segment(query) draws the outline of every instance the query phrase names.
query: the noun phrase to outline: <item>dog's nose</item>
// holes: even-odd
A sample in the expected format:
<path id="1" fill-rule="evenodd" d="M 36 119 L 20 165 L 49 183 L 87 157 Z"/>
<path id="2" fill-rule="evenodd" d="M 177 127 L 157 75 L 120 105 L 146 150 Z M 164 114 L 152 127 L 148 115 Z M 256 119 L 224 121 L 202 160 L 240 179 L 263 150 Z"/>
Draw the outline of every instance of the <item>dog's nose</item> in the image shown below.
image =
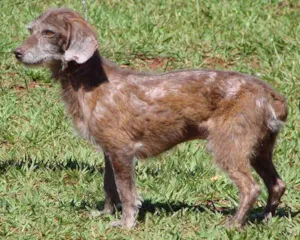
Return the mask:
<path id="1" fill-rule="evenodd" d="M 19 61 L 21 59 L 24 53 L 24 50 L 20 48 L 16 48 L 14 51 L 15 56 Z"/>

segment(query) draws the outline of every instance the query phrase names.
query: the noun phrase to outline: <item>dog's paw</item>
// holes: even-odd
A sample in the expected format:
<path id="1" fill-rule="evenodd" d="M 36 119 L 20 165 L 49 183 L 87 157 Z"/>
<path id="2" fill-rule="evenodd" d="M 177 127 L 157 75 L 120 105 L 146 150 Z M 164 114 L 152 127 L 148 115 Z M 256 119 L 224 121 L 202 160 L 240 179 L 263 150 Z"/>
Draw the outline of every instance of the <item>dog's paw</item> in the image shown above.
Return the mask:
<path id="1" fill-rule="evenodd" d="M 122 220 L 117 220 L 119 221 L 114 221 L 110 223 L 110 226 L 113 227 L 119 227 L 123 228 L 130 229 L 134 228 L 136 226 L 135 222 L 125 222 Z"/>
<path id="2" fill-rule="evenodd" d="M 263 214 L 264 220 L 265 221 L 267 222 L 271 220 L 273 215 L 272 214 L 271 212 L 267 212 Z"/>
<path id="3" fill-rule="evenodd" d="M 91 218 L 95 218 L 105 215 L 110 215 L 113 213 L 109 210 L 103 210 L 101 211 L 97 210 L 94 210 L 90 211 L 89 215 Z"/>
<path id="4" fill-rule="evenodd" d="M 239 229 L 243 227 L 245 225 L 239 221 L 234 217 L 232 217 L 229 221 L 228 219 L 224 225 L 226 228 L 231 229 Z"/>
<path id="5" fill-rule="evenodd" d="M 112 221 L 110 224 L 110 226 L 115 228 L 116 227 L 124 227 L 124 223 L 123 220 L 118 220 L 116 221 Z"/>
<path id="6" fill-rule="evenodd" d="M 261 212 L 256 214 L 255 213 L 255 218 L 259 221 L 266 222 L 270 221 L 272 217 L 272 213 L 270 212 Z"/>

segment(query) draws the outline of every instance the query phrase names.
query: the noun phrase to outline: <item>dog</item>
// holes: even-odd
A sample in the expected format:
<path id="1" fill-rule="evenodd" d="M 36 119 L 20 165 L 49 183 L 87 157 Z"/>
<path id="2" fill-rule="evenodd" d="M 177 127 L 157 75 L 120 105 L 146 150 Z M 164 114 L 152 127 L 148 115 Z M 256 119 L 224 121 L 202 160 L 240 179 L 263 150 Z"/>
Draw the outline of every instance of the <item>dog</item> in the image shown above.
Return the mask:
<path id="1" fill-rule="evenodd" d="M 141 159 L 157 155 L 180 143 L 195 139 L 207 139 L 208 148 L 218 166 L 225 171 L 238 188 L 240 195 L 240 203 L 235 215 L 228 221 L 228 225 L 240 227 L 244 225 L 249 211 L 261 192 L 261 189 L 251 174 L 250 168 L 253 167 L 263 180 L 268 190 L 269 196 L 263 215 L 267 219 L 273 216 L 287 185 L 279 176 L 272 162 L 273 148 L 281 126 L 286 121 L 288 113 L 286 99 L 257 77 L 235 72 L 211 70 L 185 70 L 156 74 L 138 72 L 120 68 L 99 54 L 96 35 L 91 26 L 75 11 L 64 8 L 47 10 L 29 25 L 30 36 L 13 52 L 19 61 L 29 66 L 42 65 L 50 68 L 52 75 L 61 85 L 61 94 L 67 113 L 71 116 L 74 127 L 79 134 L 104 152 L 105 160 L 104 186 L 105 200 L 103 213 L 112 214 L 117 204 L 122 203 L 122 219 L 112 225 L 134 228 L 136 215 L 141 204 L 141 200 L 136 191 L 135 176 L 135 159 Z"/>

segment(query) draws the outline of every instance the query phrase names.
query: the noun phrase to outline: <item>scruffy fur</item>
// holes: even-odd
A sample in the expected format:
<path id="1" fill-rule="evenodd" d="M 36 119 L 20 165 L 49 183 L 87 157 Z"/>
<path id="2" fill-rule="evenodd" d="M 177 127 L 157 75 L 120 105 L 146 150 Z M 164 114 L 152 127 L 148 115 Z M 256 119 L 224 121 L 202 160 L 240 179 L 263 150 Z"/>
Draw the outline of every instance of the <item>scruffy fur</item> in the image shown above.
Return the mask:
<path id="1" fill-rule="evenodd" d="M 251 165 L 264 181 L 269 193 L 267 205 L 264 211 L 264 216 L 269 219 L 274 213 L 286 188 L 285 184 L 280 178 L 272 162 L 273 148 L 280 127 L 287 117 L 287 105 L 285 99 L 267 84 L 255 77 L 235 72 L 208 70 L 185 70 L 159 74 L 147 74 L 119 68 L 98 54 L 96 36 L 89 24 L 77 13 L 69 9 L 59 8 L 45 12 L 29 25 L 30 36 L 15 52 L 16 58 L 27 65 L 43 64 L 48 66 L 52 72 L 53 77 L 59 81 L 62 87 L 62 97 L 77 132 L 97 147 L 103 149 L 105 157 L 104 189 L 105 193 L 104 213 L 113 213 L 116 204 L 121 203 L 123 208 L 122 220 L 115 224 L 130 228 L 134 226 L 140 200 L 136 192 L 135 177 L 135 158 L 140 159 L 157 155 L 182 142 L 195 139 L 206 139 L 215 161 L 229 176 L 239 189 L 240 195 L 240 206 L 228 225 L 242 226 L 245 222 L 247 214 L 260 193 L 261 189 L 252 176 L 250 169 Z"/>

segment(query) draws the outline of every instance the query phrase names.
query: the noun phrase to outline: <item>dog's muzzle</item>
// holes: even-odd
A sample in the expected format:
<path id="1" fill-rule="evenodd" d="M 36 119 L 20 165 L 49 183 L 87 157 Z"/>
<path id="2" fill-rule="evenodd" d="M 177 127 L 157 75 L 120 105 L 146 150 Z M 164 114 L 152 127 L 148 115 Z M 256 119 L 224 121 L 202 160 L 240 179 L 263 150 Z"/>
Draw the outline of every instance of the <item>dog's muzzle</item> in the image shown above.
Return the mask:
<path id="1" fill-rule="evenodd" d="M 14 53 L 16 58 L 19 60 L 21 60 L 23 56 L 25 51 L 21 48 L 16 48 L 13 53 Z"/>

